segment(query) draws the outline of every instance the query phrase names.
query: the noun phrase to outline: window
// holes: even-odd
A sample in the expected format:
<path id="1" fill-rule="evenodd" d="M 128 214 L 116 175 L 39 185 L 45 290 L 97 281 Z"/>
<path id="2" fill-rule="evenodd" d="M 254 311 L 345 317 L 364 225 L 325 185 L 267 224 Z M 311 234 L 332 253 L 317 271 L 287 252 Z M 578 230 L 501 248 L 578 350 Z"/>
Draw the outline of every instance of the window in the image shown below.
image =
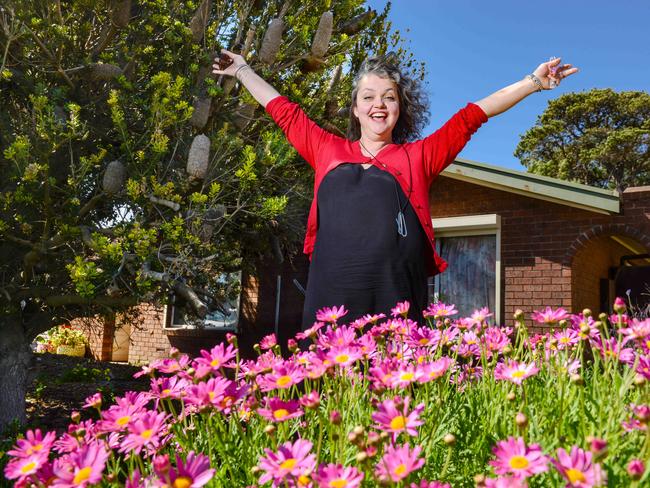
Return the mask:
<path id="1" fill-rule="evenodd" d="M 197 318 L 188 313 L 183 300 L 177 296 L 172 297 L 168 322 L 166 328 L 171 329 L 204 329 L 237 332 L 238 328 L 240 312 L 241 278 L 241 271 L 238 272 L 223 274 L 218 277 L 214 286 L 209 292 L 210 296 L 207 300 L 209 309 L 205 319 Z"/>
<path id="2" fill-rule="evenodd" d="M 501 296 L 500 289 L 500 216 L 495 214 L 433 219 L 432 222 L 436 238 L 436 251 L 450 264 L 444 273 L 436 275 L 430 282 L 430 301 L 439 301 L 456 304 L 460 317 L 469 316 L 476 309 L 487 306 L 493 314 L 496 323 L 500 323 Z"/>

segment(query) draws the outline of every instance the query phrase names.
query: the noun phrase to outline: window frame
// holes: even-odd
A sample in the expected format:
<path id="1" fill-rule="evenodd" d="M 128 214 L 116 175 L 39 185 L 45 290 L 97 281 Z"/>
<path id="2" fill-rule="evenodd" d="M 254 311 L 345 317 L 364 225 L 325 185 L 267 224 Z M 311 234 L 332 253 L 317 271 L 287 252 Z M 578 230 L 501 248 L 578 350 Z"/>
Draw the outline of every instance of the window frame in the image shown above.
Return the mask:
<path id="1" fill-rule="evenodd" d="M 477 214 L 471 215 L 431 219 L 435 238 L 456 237 L 465 237 L 483 235 L 495 235 L 496 240 L 495 251 L 495 310 L 490 311 L 494 313 L 495 324 L 501 324 L 502 295 L 501 290 L 501 216 L 498 214 Z M 439 279 L 434 276 L 434 280 Z"/>

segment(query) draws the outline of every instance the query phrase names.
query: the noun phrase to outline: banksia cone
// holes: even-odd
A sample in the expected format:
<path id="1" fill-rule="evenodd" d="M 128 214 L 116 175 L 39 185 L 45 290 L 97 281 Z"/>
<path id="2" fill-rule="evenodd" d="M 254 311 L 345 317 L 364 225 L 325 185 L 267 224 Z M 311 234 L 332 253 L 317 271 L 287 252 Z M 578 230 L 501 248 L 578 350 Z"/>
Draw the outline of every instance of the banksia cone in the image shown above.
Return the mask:
<path id="1" fill-rule="evenodd" d="M 251 121 L 253 117 L 256 106 L 252 104 L 246 104 L 248 103 L 240 105 L 233 114 L 233 124 L 241 131 L 243 131 Z"/>
<path id="2" fill-rule="evenodd" d="M 109 163 L 103 176 L 102 187 L 105 193 L 112 195 L 117 194 L 122 188 L 126 179 L 126 170 L 123 164 L 120 161 L 116 160 Z"/>
<path id="3" fill-rule="evenodd" d="M 186 170 L 191 179 L 203 179 L 207 173 L 209 160 L 210 142 L 209 138 L 205 134 L 200 134 L 195 137 L 190 148 L 187 163 Z"/>
<path id="4" fill-rule="evenodd" d="M 270 23 L 266 31 L 260 51 L 260 60 L 268 65 L 273 63 L 280 48 L 282 40 L 282 34 L 285 27 L 284 21 L 280 18 L 275 18 Z"/>
<path id="5" fill-rule="evenodd" d="M 212 101 L 210 97 L 197 97 L 193 105 L 193 111 L 192 116 L 190 120 L 190 124 L 197 129 L 202 129 L 206 124 L 210 114 L 211 106 Z"/>
<path id="6" fill-rule="evenodd" d="M 309 55 L 305 58 L 304 58 L 300 66 L 300 70 L 304 73 L 309 73 L 317 71 L 321 69 L 325 66 L 325 62 L 323 59 L 316 57 L 312 55 Z"/>
<path id="7" fill-rule="evenodd" d="M 209 18 L 209 14 L 211 9 L 212 0 L 203 0 L 199 6 L 190 22 L 189 27 L 192 33 L 193 42 L 200 42 L 204 35 Z"/>
<path id="8" fill-rule="evenodd" d="M 118 77 L 123 73 L 122 69 L 118 66 L 110 64 L 100 63 L 90 64 L 87 68 L 89 76 L 93 81 L 108 81 Z"/>
<path id="9" fill-rule="evenodd" d="M 224 217 L 226 213 L 226 208 L 223 204 L 219 204 L 205 212 L 201 227 L 199 230 L 198 234 L 200 238 L 204 243 L 210 240 L 216 227 L 217 221 Z"/>
<path id="10" fill-rule="evenodd" d="M 322 58 L 326 54 L 332 34 L 333 24 L 333 13 L 330 11 L 326 11 L 321 16 L 318 27 L 314 36 L 311 48 L 312 55 L 318 58 Z"/>
<path id="11" fill-rule="evenodd" d="M 111 16 L 110 16 L 112 23 L 116 28 L 120 29 L 125 27 L 128 25 L 131 15 L 131 0 L 114 0 L 112 3 L 111 12 Z"/>
<path id="12" fill-rule="evenodd" d="M 361 30 L 365 23 L 369 21 L 375 17 L 376 13 L 374 10 L 370 9 L 365 12 L 351 19 L 340 26 L 339 30 L 343 33 L 349 35 L 353 35 L 357 33 Z"/>

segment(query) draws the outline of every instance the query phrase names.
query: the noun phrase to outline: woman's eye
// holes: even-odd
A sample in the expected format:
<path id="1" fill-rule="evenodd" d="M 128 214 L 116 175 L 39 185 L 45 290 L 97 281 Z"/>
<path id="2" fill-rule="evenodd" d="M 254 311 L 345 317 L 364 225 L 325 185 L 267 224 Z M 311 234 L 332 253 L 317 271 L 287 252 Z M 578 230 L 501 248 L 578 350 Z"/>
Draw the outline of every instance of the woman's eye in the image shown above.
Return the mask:
<path id="1" fill-rule="evenodd" d="M 367 97 L 362 98 L 367 101 L 367 100 L 371 100 L 372 98 L 373 97 L 365 96 Z"/>
<path id="2" fill-rule="evenodd" d="M 384 98 L 391 101 L 393 101 L 395 100 L 395 97 L 392 96 L 388 96 Z"/>

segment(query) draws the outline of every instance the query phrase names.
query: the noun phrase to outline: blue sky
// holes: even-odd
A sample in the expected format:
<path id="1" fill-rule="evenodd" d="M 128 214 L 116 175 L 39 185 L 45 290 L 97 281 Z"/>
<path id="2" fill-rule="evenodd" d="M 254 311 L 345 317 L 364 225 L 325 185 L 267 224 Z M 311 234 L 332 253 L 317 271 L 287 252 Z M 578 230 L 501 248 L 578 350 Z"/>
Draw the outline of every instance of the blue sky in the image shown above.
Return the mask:
<path id="1" fill-rule="evenodd" d="M 426 63 L 427 70 L 426 85 L 431 104 L 431 121 L 427 131 L 432 132 L 469 101 L 475 101 L 523 77 L 552 56 L 561 56 L 564 62 L 580 67 L 580 72 L 566 80 L 555 90 L 531 95 L 509 111 L 490 120 L 473 137 L 459 157 L 525 171 L 513 154 L 520 136 L 535 123 L 537 116 L 542 113 L 550 99 L 567 92 L 609 87 L 616 90 L 650 90 L 650 0 L 622 0 L 618 2 L 598 0 L 533 1 L 495 0 L 394 0 L 390 15 L 394 28 L 400 30 L 417 59 Z M 367 4 L 376 9 L 382 9 L 387 0 L 368 0 Z"/>

